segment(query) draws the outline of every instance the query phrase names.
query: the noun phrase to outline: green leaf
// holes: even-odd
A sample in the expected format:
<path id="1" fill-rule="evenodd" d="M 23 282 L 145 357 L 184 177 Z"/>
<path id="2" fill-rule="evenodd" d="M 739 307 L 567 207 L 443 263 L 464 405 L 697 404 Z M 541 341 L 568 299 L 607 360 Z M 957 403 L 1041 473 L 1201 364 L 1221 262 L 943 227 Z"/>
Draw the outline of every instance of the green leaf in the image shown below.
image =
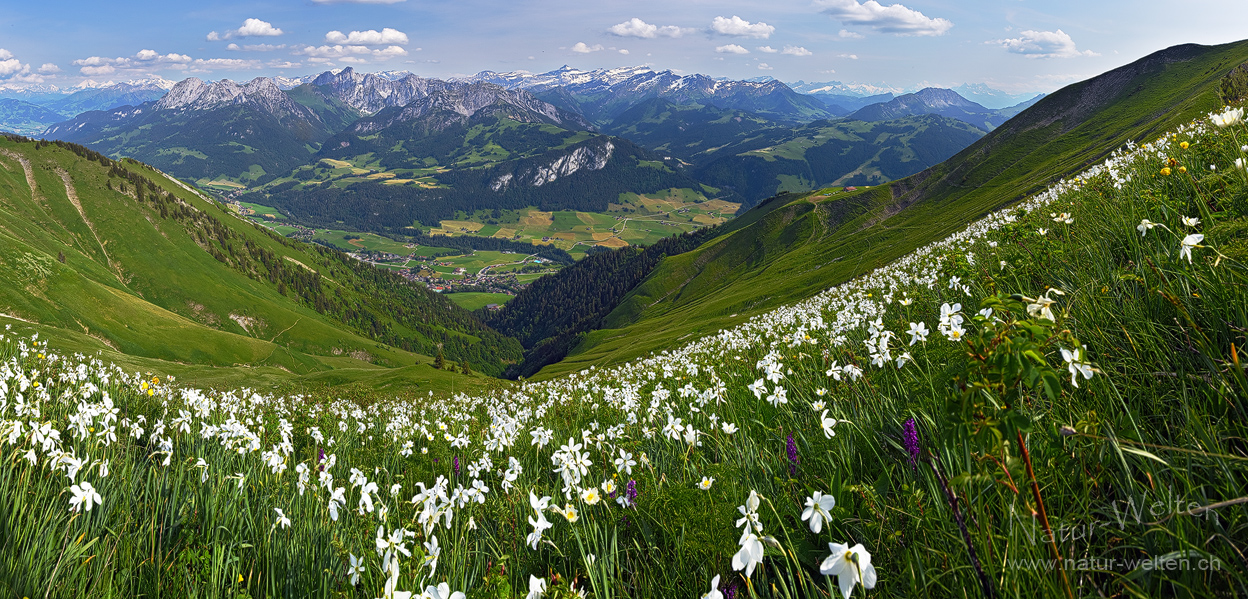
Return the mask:
<path id="1" fill-rule="evenodd" d="M 1170 466 L 1167 462 L 1161 458 L 1150 452 L 1140 449 L 1133 448 L 1119 445 L 1121 451 L 1148 458 L 1156 461 L 1166 466 Z"/>

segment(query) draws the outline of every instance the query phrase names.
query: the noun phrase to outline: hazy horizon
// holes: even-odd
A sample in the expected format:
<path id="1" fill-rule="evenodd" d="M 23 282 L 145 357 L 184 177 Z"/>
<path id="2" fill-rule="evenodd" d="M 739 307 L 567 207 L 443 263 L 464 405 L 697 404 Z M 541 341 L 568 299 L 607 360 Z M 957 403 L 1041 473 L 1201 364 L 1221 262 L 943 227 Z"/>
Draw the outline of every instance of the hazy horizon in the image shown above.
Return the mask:
<path id="1" fill-rule="evenodd" d="M 77 0 L 54 12 L 35 4 L 13 5 L 0 18 L 0 85 L 11 88 L 39 84 L 72 87 L 86 81 L 123 81 L 147 77 L 249 80 L 258 76 L 302 76 L 350 66 L 363 71 L 405 70 L 423 77 L 450 78 L 487 70 L 545 72 L 567 65 L 584 70 L 643 65 L 662 71 L 736 79 L 769 76 L 782 81 L 837 81 L 906 90 L 980 83 L 1013 94 L 1048 92 L 1179 43 L 1218 44 L 1240 39 L 1248 5 L 1230 0 L 1205 1 L 1198 9 L 1179 10 L 1157 1 L 1095 3 L 1014 1 L 1010 2 L 911 0 L 899 5 L 855 0 L 820 0 L 759 5 L 747 2 L 610 2 L 593 6 L 563 0 L 500 3 L 478 0 L 445 5 L 413 0 L 313 0 L 237 3 L 210 1 L 189 7 L 135 0 L 113 3 L 107 11 Z"/>

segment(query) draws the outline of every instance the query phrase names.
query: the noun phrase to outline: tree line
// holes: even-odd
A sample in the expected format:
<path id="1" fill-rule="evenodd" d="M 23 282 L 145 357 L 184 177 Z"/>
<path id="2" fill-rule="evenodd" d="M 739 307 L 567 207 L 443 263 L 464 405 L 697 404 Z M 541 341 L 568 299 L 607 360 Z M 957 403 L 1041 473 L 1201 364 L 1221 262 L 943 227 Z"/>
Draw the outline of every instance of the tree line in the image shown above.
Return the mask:
<path id="1" fill-rule="evenodd" d="M 546 365 L 559 361 L 578 343 L 584 334 L 601 326 L 603 319 L 667 257 L 690 251 L 718 235 L 719 227 L 708 227 L 699 230 L 665 238 L 647 247 L 631 247 L 588 255 L 582 260 L 555 273 L 536 280 L 498 311 L 484 316 L 486 322 L 500 332 L 518 339 L 525 348 L 524 361 L 507 368 L 503 375 L 512 378 L 531 376 Z"/>

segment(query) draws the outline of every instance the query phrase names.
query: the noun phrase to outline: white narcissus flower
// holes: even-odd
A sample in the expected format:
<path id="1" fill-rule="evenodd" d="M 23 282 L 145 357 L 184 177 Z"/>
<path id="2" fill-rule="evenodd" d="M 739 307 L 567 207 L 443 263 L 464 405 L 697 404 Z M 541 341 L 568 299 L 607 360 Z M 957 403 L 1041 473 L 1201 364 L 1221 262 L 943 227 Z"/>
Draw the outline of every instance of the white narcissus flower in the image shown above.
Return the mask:
<path id="1" fill-rule="evenodd" d="M 1190 264 L 1192 261 L 1192 255 L 1191 250 L 1196 247 L 1201 247 L 1199 244 L 1204 240 L 1204 234 L 1189 234 L 1181 242 L 1180 257 L 1186 257 Z"/>
<path id="2" fill-rule="evenodd" d="M 448 583 L 442 582 L 436 586 L 427 586 L 422 594 L 421 599 L 465 599 L 465 593 L 458 591 L 452 592 Z"/>
<path id="3" fill-rule="evenodd" d="M 88 512 L 96 505 L 102 505 L 103 501 L 102 497 L 92 485 L 88 481 L 83 481 L 82 483 L 74 485 L 70 488 L 72 496 L 70 500 L 71 510 L 77 512 L 81 509 Z"/>
<path id="4" fill-rule="evenodd" d="M 921 341 L 925 341 L 929 333 L 930 332 L 925 323 L 921 322 L 918 323 L 910 322 L 908 332 L 911 336 L 910 345 L 912 346 Z"/>
<path id="5" fill-rule="evenodd" d="M 719 575 L 715 575 L 711 582 L 710 590 L 706 594 L 701 595 L 701 599 L 723 599 L 723 594 L 718 589 L 720 577 Z"/>
<path id="6" fill-rule="evenodd" d="M 829 495 L 823 495 L 820 491 L 815 491 L 813 495 L 807 498 L 806 503 L 806 508 L 803 512 L 801 518 L 804 521 L 809 520 L 809 526 L 812 532 L 818 534 L 821 532 L 823 522 L 831 520 L 830 510 L 834 508 L 835 504 L 835 500 L 833 496 Z"/>
<path id="7" fill-rule="evenodd" d="M 1045 294 L 1035 299 L 1023 298 L 1030 302 L 1027 307 L 1027 311 L 1030 316 L 1037 316 L 1047 319 L 1051 321 L 1055 321 L 1055 317 L 1050 306 L 1056 302 L 1048 296 L 1052 294 L 1064 295 L 1064 292 L 1054 288 L 1049 288 Z"/>
<path id="8" fill-rule="evenodd" d="M 1091 366 L 1081 360 L 1082 350 L 1078 348 L 1071 350 L 1063 348 L 1060 351 L 1071 375 L 1071 383 L 1074 387 L 1078 387 L 1077 380 L 1077 375 L 1082 374 L 1086 380 L 1092 378 L 1094 370 Z"/>
<path id="9" fill-rule="evenodd" d="M 835 435 L 834 426 L 840 422 L 836 419 L 827 417 L 827 410 L 823 410 L 820 415 L 820 419 L 821 427 L 826 438 L 830 439 Z"/>
<path id="10" fill-rule="evenodd" d="M 632 467 L 638 463 L 633 459 L 633 455 L 627 452 L 623 449 L 619 449 L 619 453 L 620 457 L 615 459 L 614 462 L 618 472 L 627 475 L 632 475 Z"/>
<path id="11" fill-rule="evenodd" d="M 357 585 L 361 574 L 363 574 L 366 570 L 365 563 L 361 558 L 357 558 L 354 554 L 349 554 L 350 565 L 348 569 L 348 574 L 350 574 L 350 585 L 354 587 Z"/>
<path id="12" fill-rule="evenodd" d="M 274 528 L 280 526 L 284 529 L 289 528 L 291 524 L 290 519 L 286 516 L 281 508 L 273 508 L 277 515 L 277 518 L 274 525 Z"/>
<path id="13" fill-rule="evenodd" d="M 854 586 L 861 582 L 865 589 L 871 589 L 875 586 L 877 579 L 876 571 L 871 563 L 871 556 L 860 543 L 851 548 L 847 544 L 829 543 L 830 555 L 820 564 L 820 573 L 829 576 L 836 576 L 838 580 L 838 585 L 845 599 L 849 598 Z"/>
<path id="14" fill-rule="evenodd" d="M 1182 221 L 1185 226 L 1192 227 L 1197 227 L 1200 223 L 1200 219 L 1196 217 L 1191 217 L 1183 216 Z"/>
<path id="15" fill-rule="evenodd" d="M 743 533 L 739 541 L 740 549 L 732 558 L 733 569 L 737 571 L 744 570 L 746 578 L 751 577 L 754 570 L 763 559 L 764 549 L 761 539 L 748 528 Z"/>
<path id="16" fill-rule="evenodd" d="M 1243 121 L 1244 110 L 1241 106 L 1240 108 L 1228 108 L 1223 112 L 1219 114 L 1209 114 L 1214 125 L 1220 128 L 1223 128 L 1234 125 Z"/>
<path id="17" fill-rule="evenodd" d="M 546 580 L 530 575 L 529 586 L 529 591 L 525 599 L 540 599 L 545 595 L 546 585 Z"/>
<path id="18" fill-rule="evenodd" d="M 425 551 L 425 556 L 424 561 L 425 565 L 429 566 L 431 573 L 435 571 L 441 551 L 436 535 L 432 535 L 430 541 L 424 543 Z"/>

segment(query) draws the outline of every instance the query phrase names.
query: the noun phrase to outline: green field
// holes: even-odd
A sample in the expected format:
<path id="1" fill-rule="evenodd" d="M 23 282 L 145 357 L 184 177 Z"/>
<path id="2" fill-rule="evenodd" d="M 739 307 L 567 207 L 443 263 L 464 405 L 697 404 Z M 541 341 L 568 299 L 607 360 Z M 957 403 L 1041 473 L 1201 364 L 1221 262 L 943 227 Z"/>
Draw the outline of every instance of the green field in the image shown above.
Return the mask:
<path id="1" fill-rule="evenodd" d="M 445 220 L 428 232 L 434 235 L 494 237 L 537 244 L 549 244 L 569 252 L 576 258 L 583 257 L 586 250 L 595 245 L 612 248 L 652 244 L 662 238 L 725 222 L 733 216 L 741 205 L 719 200 L 711 200 L 702 192 L 686 188 L 645 195 L 626 193 L 604 213 L 569 211 L 544 212 L 534 208 L 493 212 L 483 211 L 453 220 Z"/>
<path id="2" fill-rule="evenodd" d="M 453 293 L 445 295 L 448 299 L 467 310 L 477 310 L 491 304 L 497 304 L 501 306 L 514 297 L 508 294 L 496 293 L 474 292 L 462 292 L 460 293 Z"/>
<path id="3" fill-rule="evenodd" d="M 289 220 L 286 216 L 282 214 L 275 208 L 259 204 L 244 202 L 238 202 L 243 209 L 251 211 L 251 214 L 243 214 L 255 220 L 268 222 Z"/>

